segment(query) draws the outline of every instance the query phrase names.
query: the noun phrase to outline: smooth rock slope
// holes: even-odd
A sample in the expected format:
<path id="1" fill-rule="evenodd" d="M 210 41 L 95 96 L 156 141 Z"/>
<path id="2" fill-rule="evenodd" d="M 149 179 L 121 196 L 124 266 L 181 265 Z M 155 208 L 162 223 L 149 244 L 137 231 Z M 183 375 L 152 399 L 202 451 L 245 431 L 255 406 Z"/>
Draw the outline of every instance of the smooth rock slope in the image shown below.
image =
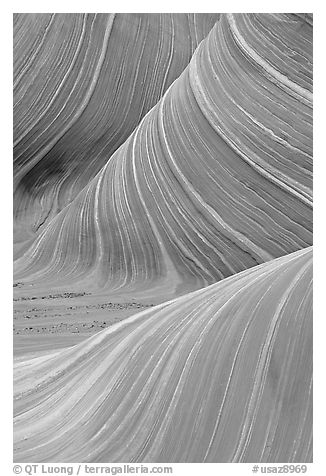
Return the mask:
<path id="1" fill-rule="evenodd" d="M 114 152 L 128 137 L 146 113 L 156 104 L 168 87 L 180 74 L 187 65 L 197 45 L 208 33 L 218 18 L 218 14 L 15 14 L 14 19 L 14 172 L 15 194 L 14 198 L 15 236 L 18 242 L 31 236 L 72 200 L 83 187 L 93 178 Z"/>
<path id="2" fill-rule="evenodd" d="M 14 425 L 15 461 L 90 462 L 306 462 L 312 461 L 312 322 L 312 248 L 308 248 L 245 271 L 206 288 L 140 313 L 99 333 L 76 346 L 37 358 L 16 363 L 14 371 L 15 382 Z"/>
<path id="3" fill-rule="evenodd" d="M 258 462 L 299 463 L 312 461 L 312 42 L 312 14 L 18 14 L 14 16 L 14 123 L 15 335 L 19 345 L 14 361 L 14 459 L 18 462 Z"/>
<path id="4" fill-rule="evenodd" d="M 71 203 L 44 226 L 31 246 L 24 248 L 15 265 L 17 279 L 51 284 L 80 283 L 84 286 L 105 287 L 111 290 L 170 286 L 169 293 L 182 292 L 207 285 L 255 265 L 311 245 L 312 241 L 312 123 L 311 63 L 312 27 L 291 15 L 253 14 L 227 14 L 222 16 L 196 50 L 189 65 L 129 137 Z"/>

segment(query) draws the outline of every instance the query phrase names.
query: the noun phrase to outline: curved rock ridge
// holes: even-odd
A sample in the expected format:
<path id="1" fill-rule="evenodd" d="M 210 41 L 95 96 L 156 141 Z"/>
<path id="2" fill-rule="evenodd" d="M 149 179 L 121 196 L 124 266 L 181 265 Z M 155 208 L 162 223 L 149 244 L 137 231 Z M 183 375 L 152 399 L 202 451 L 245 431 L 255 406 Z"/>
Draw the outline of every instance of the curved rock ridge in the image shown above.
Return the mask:
<path id="1" fill-rule="evenodd" d="M 18 279 L 57 283 L 85 282 L 94 286 L 108 286 L 111 290 L 169 285 L 172 290 L 182 292 L 204 286 L 261 263 L 312 245 L 312 156 L 311 53 L 312 29 L 307 23 L 293 15 L 251 14 L 224 14 L 198 47 L 189 65 L 96 176 L 79 194 L 75 200 L 45 225 L 32 246 L 23 250 L 15 266 Z"/>
<path id="2" fill-rule="evenodd" d="M 208 33 L 218 19 L 218 14 L 181 14 L 15 14 L 14 19 L 14 155 L 16 240 L 24 239 L 70 202 L 78 193 L 99 171 L 108 159 L 127 138 L 143 117 L 160 99 L 168 87 L 180 74 L 187 65 L 197 45 Z"/>
<path id="3" fill-rule="evenodd" d="M 312 397 L 311 393 L 312 353 L 312 247 L 252 268 L 208 287 L 134 315 L 73 347 L 17 363 L 14 370 L 14 407 L 15 461 L 92 462 L 308 462 L 312 461 Z"/>
<path id="4" fill-rule="evenodd" d="M 209 35 L 207 48 L 201 48 L 201 54 L 196 55 L 190 66 L 193 90 L 202 111 L 210 123 L 242 158 L 264 176 L 306 203 L 311 203 L 312 170 L 312 28 L 308 27 L 301 33 L 297 22 L 286 16 L 265 14 L 253 15 L 243 15 L 227 14 L 216 27 L 219 35 Z M 205 77 L 202 72 L 208 63 L 212 71 L 209 77 Z"/>

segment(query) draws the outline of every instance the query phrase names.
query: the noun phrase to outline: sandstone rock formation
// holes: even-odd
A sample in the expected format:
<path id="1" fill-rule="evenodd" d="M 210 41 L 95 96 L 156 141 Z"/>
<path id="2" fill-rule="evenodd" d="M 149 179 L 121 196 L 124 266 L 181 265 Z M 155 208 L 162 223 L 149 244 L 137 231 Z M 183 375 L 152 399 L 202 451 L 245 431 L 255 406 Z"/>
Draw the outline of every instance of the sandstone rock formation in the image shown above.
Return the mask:
<path id="1" fill-rule="evenodd" d="M 197 45 L 208 33 L 218 18 L 217 14 L 17 14 L 14 18 L 14 126 L 15 217 L 17 224 L 17 236 L 21 239 L 36 231 L 76 196 L 101 169 L 110 157 L 128 137 L 146 113 L 156 104 L 168 87 L 180 74 L 187 65 Z"/>
<path id="2" fill-rule="evenodd" d="M 312 457 L 311 435 L 312 415 L 311 381 L 312 375 L 312 247 L 250 269 L 210 286 L 140 313 L 99 333 L 78 345 L 27 361 L 17 363 L 15 367 L 15 456 L 18 461 L 159 462 L 295 462 L 310 461 Z"/>
<path id="3" fill-rule="evenodd" d="M 193 281 L 197 287 L 209 284 L 247 268 L 312 244 L 312 215 L 311 211 L 312 159 L 311 53 L 308 40 L 297 28 L 297 22 L 285 21 L 270 15 L 230 15 L 223 16 L 196 50 L 189 65 L 154 108 L 143 118 L 135 130 L 70 204 L 44 225 L 33 244 L 24 250 L 16 265 L 18 279 L 29 278 L 64 282 L 89 278 L 99 286 L 107 286 L 111 289 L 136 283 L 148 285 L 161 278 L 180 284 Z M 61 181 L 55 183 L 56 192 L 62 188 Z M 82 158 L 78 157 L 80 168 L 85 169 Z M 277 35 L 275 45 L 269 37 Z M 86 128 L 85 140 L 95 140 L 88 137 Z"/>
<path id="4" fill-rule="evenodd" d="M 15 362 L 15 457 L 16 461 L 169 462 L 310 462 L 312 456 L 312 14 L 19 14 L 14 17 L 14 204 L 16 292 L 28 299 L 29 287 L 62 295 L 68 291 L 93 296 L 118 296 L 129 302 L 134 297 L 161 303 L 125 319 L 69 347 L 28 357 L 21 356 Z"/>

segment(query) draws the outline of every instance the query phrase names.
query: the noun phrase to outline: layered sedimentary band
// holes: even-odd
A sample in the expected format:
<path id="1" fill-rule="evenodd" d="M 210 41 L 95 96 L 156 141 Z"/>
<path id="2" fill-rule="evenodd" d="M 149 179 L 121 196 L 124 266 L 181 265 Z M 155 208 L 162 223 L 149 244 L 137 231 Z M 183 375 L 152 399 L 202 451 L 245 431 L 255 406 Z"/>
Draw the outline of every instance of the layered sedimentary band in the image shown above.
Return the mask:
<path id="1" fill-rule="evenodd" d="M 99 171 L 113 153 L 128 137 L 146 113 L 156 104 L 168 87 L 180 74 L 187 65 L 197 45 L 208 33 L 218 18 L 216 14 L 18 14 L 14 18 L 14 132 L 15 212 L 17 240 L 25 239 L 31 232 L 35 231 L 71 201 L 77 194 Z"/>
<path id="2" fill-rule="evenodd" d="M 175 291 L 204 286 L 266 261 L 312 245 L 312 112 L 311 95 L 312 29 L 310 25 L 294 15 L 250 14 L 227 14 L 222 16 L 196 50 L 189 65 L 124 143 L 107 161 L 105 165 L 69 205 L 44 225 L 32 245 L 21 249 L 16 265 L 17 278 L 62 284 L 87 280 L 95 286 L 107 286 L 110 290 L 161 285 L 168 282 Z"/>
<path id="3" fill-rule="evenodd" d="M 312 359 L 312 248 L 308 248 L 250 269 L 208 287 L 142 312 L 97 334 L 76 346 L 15 364 L 15 425 L 15 461 L 162 462 L 308 462 L 312 460 L 312 397 L 311 393 Z"/>

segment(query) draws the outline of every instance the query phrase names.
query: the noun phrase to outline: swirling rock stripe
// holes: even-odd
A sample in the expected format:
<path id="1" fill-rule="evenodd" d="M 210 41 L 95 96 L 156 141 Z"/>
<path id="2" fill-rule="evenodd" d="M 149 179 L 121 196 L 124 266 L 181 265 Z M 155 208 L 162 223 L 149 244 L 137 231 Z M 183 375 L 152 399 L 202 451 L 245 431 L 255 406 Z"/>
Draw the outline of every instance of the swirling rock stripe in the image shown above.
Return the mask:
<path id="1" fill-rule="evenodd" d="M 216 35 L 209 35 L 206 48 L 200 48 L 200 54 L 195 55 L 190 67 L 192 86 L 201 109 L 211 124 L 241 157 L 265 177 L 307 204 L 311 204 L 312 172 L 312 77 L 312 29 L 308 39 L 297 33 L 297 22 L 289 20 L 283 16 L 279 18 L 269 15 L 229 15 L 223 17 L 215 27 L 218 31 Z M 208 76 L 203 74 L 208 64 L 212 73 Z"/>
<path id="2" fill-rule="evenodd" d="M 311 378 L 312 372 L 312 248 L 308 248 L 242 272 L 221 282 L 142 312 L 97 334 L 76 346 L 15 364 L 15 461 L 153 462 L 309 462 L 312 458 L 311 434 L 312 416 Z"/>
<path id="3" fill-rule="evenodd" d="M 312 144 L 310 135 L 311 109 L 297 97 L 277 85 L 255 60 L 239 49 L 232 35 L 235 22 L 238 32 L 249 20 L 258 28 L 255 14 L 248 17 L 224 15 L 197 49 L 188 67 L 170 87 L 159 102 L 143 119 L 137 128 L 75 200 L 46 225 L 33 244 L 16 263 L 17 276 L 21 279 L 45 280 L 64 283 L 87 279 L 97 286 L 108 286 L 111 290 L 173 281 L 178 292 L 210 284 L 247 268 L 308 246 L 312 244 L 311 165 Z M 284 24 L 288 16 L 258 15 L 264 25 Z M 260 55 L 267 55 L 266 45 L 253 39 L 252 43 Z M 288 36 L 280 34 L 286 27 L 277 27 L 279 42 L 287 44 Z M 286 67 L 285 62 L 280 60 L 277 68 Z M 293 161 L 294 148 L 299 159 Z M 292 33 L 300 36 L 300 31 L 295 28 Z"/>
<path id="4" fill-rule="evenodd" d="M 187 65 L 197 45 L 208 33 L 218 18 L 217 14 L 21 14 L 15 15 L 14 32 L 14 133 L 15 217 L 18 226 L 35 231 L 71 201 L 86 184 L 97 174 L 113 153 L 128 137 L 145 114 L 156 104 L 168 87 L 179 75 Z"/>

